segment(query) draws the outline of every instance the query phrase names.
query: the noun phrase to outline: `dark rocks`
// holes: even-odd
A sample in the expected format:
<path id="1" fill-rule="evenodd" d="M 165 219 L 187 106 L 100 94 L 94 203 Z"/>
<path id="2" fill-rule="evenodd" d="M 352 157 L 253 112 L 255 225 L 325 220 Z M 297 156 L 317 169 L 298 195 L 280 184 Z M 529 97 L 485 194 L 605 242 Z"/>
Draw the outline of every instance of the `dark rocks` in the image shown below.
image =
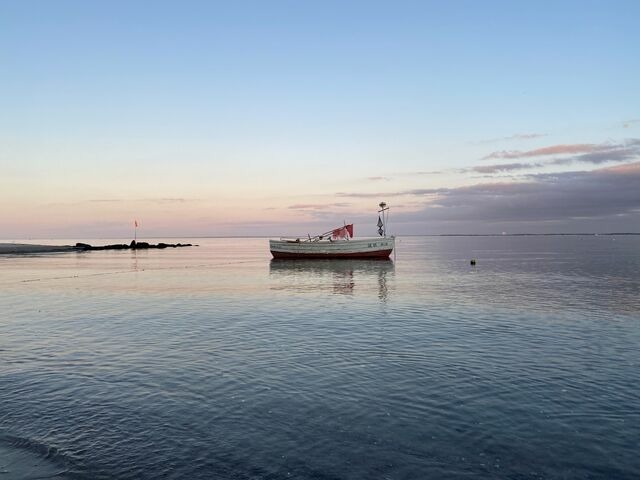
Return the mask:
<path id="1" fill-rule="evenodd" d="M 115 244 L 100 246 L 93 246 L 89 244 L 79 242 L 75 244 L 75 249 L 80 251 L 107 250 L 124 250 L 129 249 L 133 250 L 148 249 L 164 249 L 169 247 L 173 248 L 180 247 L 189 247 L 193 244 L 174 244 L 158 243 L 157 245 L 144 242 L 136 242 L 134 239 L 129 245 L 125 244 Z"/>
<path id="2" fill-rule="evenodd" d="M 86 244 L 81 244 L 85 246 L 79 248 L 82 250 L 122 250 L 130 248 L 128 245 L 124 244 L 115 244 L 100 246 L 93 246 Z M 78 243 L 76 246 L 78 247 Z"/>

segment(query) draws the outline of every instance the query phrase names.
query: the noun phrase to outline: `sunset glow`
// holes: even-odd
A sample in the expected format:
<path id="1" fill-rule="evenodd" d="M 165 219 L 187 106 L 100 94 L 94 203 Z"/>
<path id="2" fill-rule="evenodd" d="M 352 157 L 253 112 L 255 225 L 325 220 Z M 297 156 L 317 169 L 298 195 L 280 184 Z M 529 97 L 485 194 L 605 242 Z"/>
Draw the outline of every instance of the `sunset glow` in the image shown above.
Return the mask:
<path id="1" fill-rule="evenodd" d="M 375 233 L 376 206 L 382 199 L 391 205 L 391 228 L 397 234 L 640 231 L 640 156 L 639 35 L 636 23 L 640 10 L 636 2 L 584 5 L 580 1 L 546 5 L 407 2 L 399 4 L 365 2 L 302 4 L 245 2 L 241 5 L 214 2 L 152 3 L 5 2 L 0 15 L 3 73 L 0 77 L 0 213 L 2 238 L 128 237 L 133 219 L 141 219 L 141 233 L 150 236 L 278 235 L 323 230 L 345 221 L 356 223 L 356 234 Z M 508 187 L 509 201 L 496 193 Z"/>

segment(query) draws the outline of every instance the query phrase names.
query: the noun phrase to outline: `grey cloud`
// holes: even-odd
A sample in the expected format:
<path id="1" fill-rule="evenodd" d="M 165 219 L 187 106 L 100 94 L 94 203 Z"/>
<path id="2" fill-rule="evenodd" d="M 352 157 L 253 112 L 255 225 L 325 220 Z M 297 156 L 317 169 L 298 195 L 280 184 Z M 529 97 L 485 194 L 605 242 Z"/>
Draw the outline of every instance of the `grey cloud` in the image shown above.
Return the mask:
<path id="1" fill-rule="evenodd" d="M 339 192 L 335 195 L 339 197 L 358 198 L 378 198 L 384 196 L 397 195 L 392 193 L 371 193 L 349 192 Z"/>
<path id="2" fill-rule="evenodd" d="M 632 164 L 586 172 L 569 172 L 550 174 L 538 174 L 526 176 L 527 181 L 519 183 L 489 183 L 449 189 L 441 193 L 420 212 L 411 214 L 399 214 L 397 221 L 406 221 L 410 220 L 452 222 L 506 222 L 559 221 L 579 218 L 592 220 L 604 217 L 636 214 L 640 212 L 640 161 Z M 635 230 L 640 230 L 640 225 L 635 225 Z"/>
<path id="3" fill-rule="evenodd" d="M 414 189 L 402 191 L 390 192 L 365 193 L 353 192 L 339 192 L 334 195 L 339 197 L 356 198 L 374 198 L 378 199 L 409 195 L 418 196 L 432 195 L 441 193 L 445 193 L 450 189 L 444 188 L 432 188 L 430 189 Z"/>
<path id="4" fill-rule="evenodd" d="M 628 139 L 624 143 L 612 144 L 582 144 L 556 145 L 528 151 L 508 151 L 494 152 L 483 159 L 504 159 L 527 158 L 553 155 L 558 157 L 540 162 L 530 163 L 520 163 L 498 164 L 474 167 L 462 171 L 471 171 L 479 173 L 497 173 L 515 170 L 556 165 L 570 165 L 576 163 L 587 163 L 597 165 L 605 163 L 630 161 L 640 157 L 640 139 Z"/>
<path id="5" fill-rule="evenodd" d="M 545 164 L 539 163 L 512 163 L 508 164 L 496 164 L 492 165 L 480 166 L 473 167 L 469 169 L 465 169 L 464 171 L 470 171 L 478 173 L 490 174 L 497 173 L 507 172 L 516 170 L 529 169 L 543 166 Z"/>
<path id="6" fill-rule="evenodd" d="M 338 203 L 333 203 L 325 204 L 327 203 L 317 204 L 295 204 L 288 207 L 289 209 L 300 210 L 324 210 L 331 207 L 347 207 L 351 204 L 342 202 L 336 202 Z"/>
<path id="7" fill-rule="evenodd" d="M 429 189 L 414 189 L 401 192 L 398 192 L 392 195 L 414 195 L 419 196 L 428 195 L 441 194 L 446 193 L 451 189 L 443 188 L 433 188 Z"/>
<path id="8" fill-rule="evenodd" d="M 636 147 L 631 148 L 623 148 L 606 151 L 589 153 L 571 157 L 558 159 L 548 162 L 551 164 L 562 165 L 574 163 L 583 163 L 600 164 L 610 162 L 614 162 L 625 161 L 633 159 L 640 155 L 640 148 Z"/>
<path id="9" fill-rule="evenodd" d="M 438 175 L 448 173 L 449 173 L 456 170 L 449 170 L 429 171 L 423 171 L 409 172 L 405 174 L 410 176 L 417 175 Z"/>

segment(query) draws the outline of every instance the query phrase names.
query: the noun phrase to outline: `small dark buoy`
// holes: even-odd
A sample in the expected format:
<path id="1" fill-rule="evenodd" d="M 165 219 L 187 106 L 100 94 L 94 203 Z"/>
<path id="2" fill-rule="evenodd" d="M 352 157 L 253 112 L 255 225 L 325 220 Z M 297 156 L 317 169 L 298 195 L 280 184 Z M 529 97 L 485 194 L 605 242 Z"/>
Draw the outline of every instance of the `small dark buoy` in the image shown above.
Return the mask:
<path id="1" fill-rule="evenodd" d="M 470 261 L 470 265 L 474 266 L 476 265 L 476 261 L 475 259 L 471 259 Z"/>

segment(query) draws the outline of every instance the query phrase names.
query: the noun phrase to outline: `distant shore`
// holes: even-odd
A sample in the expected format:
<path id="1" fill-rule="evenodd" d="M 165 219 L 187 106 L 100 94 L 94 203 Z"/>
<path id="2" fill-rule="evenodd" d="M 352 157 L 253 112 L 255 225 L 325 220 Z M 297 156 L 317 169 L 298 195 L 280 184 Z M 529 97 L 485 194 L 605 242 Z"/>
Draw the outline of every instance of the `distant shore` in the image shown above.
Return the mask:
<path id="1" fill-rule="evenodd" d="M 32 244 L 10 243 L 0 243 L 0 254 L 20 254 L 43 253 L 68 252 L 78 250 L 74 247 L 69 245 L 46 245 Z"/>
<path id="2" fill-rule="evenodd" d="M 0 255 L 11 255 L 66 252 L 80 252 L 98 250 L 129 250 L 164 249 L 168 248 L 189 247 L 194 245 L 187 243 L 168 244 L 161 242 L 157 244 L 152 244 L 145 242 L 139 242 L 133 241 L 129 244 L 115 244 L 96 246 L 84 243 L 77 243 L 73 246 L 67 245 L 48 245 L 34 244 L 12 243 L 0 243 Z"/>

